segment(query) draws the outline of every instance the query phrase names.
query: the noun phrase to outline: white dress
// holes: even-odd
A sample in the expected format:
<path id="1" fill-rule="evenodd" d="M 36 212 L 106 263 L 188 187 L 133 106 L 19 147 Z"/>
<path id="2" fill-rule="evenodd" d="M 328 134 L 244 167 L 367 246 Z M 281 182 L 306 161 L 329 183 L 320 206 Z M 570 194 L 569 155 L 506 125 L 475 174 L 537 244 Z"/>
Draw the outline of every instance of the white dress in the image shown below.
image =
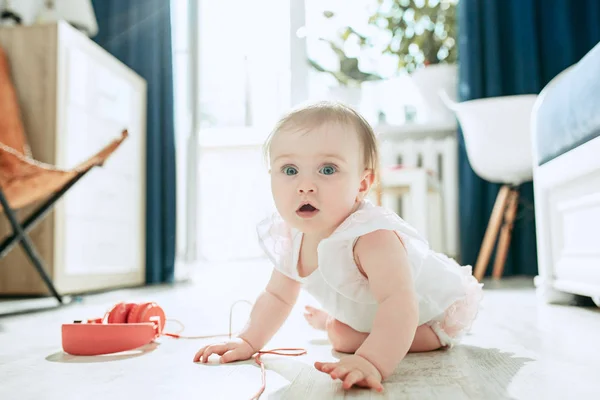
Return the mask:
<path id="1" fill-rule="evenodd" d="M 328 314 L 358 331 L 370 332 L 378 306 L 377 302 L 370 290 L 368 280 L 359 270 L 354 260 L 353 249 L 359 237 L 371 232 L 383 229 L 395 231 L 401 238 L 407 251 L 418 300 L 419 316 L 419 325 L 429 324 L 440 339 L 443 346 L 450 347 L 456 344 L 469 329 L 477 314 L 482 296 L 482 285 L 473 278 L 471 266 L 461 266 L 445 255 L 432 251 L 427 242 L 415 229 L 393 212 L 365 201 L 328 237 L 318 244 L 318 268 L 307 277 L 300 277 L 297 268 L 302 232 L 289 227 L 278 214 L 264 220 L 257 227 L 259 243 L 278 271 L 302 284 L 303 288 L 311 294 Z"/>

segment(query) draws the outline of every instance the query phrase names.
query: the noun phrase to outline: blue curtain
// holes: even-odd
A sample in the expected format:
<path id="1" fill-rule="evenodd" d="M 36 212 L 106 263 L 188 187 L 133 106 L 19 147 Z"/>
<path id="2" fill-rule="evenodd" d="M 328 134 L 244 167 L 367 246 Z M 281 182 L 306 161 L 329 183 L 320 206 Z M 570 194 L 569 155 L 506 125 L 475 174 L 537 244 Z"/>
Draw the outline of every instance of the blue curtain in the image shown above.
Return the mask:
<path id="1" fill-rule="evenodd" d="M 98 35 L 92 39 L 146 80 L 148 87 L 147 108 L 147 157 L 146 268 L 146 283 L 172 282 L 174 278 L 176 219 L 176 191 L 173 96 L 173 81 L 170 0 L 92 0 L 99 28 Z"/>
<path id="2" fill-rule="evenodd" d="M 600 40 L 600 0 L 459 0 L 458 11 L 459 81 L 459 99 L 464 100 L 506 95 L 525 94 L 537 94 L 555 76 L 565 68 L 576 62 Z M 461 262 L 465 264 L 475 264 L 488 221 L 500 186 L 484 181 L 475 175 L 469 164 L 462 135 L 459 135 L 459 183 L 461 254 Z M 527 183 L 521 187 L 521 201 L 505 268 L 505 275 L 525 275 L 532 276 L 537 274 L 537 261 L 533 190 L 532 183 Z"/>

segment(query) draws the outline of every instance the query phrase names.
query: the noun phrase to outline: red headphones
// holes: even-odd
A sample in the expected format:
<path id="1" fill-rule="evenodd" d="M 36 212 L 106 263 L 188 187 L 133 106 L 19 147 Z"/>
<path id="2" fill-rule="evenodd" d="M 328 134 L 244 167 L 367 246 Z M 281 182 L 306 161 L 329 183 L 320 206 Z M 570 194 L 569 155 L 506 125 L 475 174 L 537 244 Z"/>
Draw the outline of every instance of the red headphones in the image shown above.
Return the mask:
<path id="1" fill-rule="evenodd" d="M 135 349 L 153 341 L 163 334 L 166 318 L 163 309 L 154 302 L 149 302 L 137 304 L 121 302 L 112 307 L 102 318 L 76 322 L 62 325 L 62 344 L 64 352 L 74 355 L 96 355 L 114 353 Z"/>
<path id="2" fill-rule="evenodd" d="M 82 355 L 86 356 L 108 354 L 131 350 L 150 343 L 162 335 L 178 338 L 199 339 L 216 337 L 225 335 L 193 336 L 184 336 L 179 334 L 163 332 L 166 321 L 165 313 L 162 308 L 153 302 L 139 303 L 140 304 L 121 302 L 115 305 L 101 318 L 82 321 L 62 325 L 62 347 L 65 352 L 72 355 Z M 258 351 L 254 358 L 261 368 L 262 378 L 262 386 L 252 399 L 258 399 L 265 390 L 266 380 L 265 368 L 260 358 L 261 354 L 274 354 L 290 356 L 300 356 L 306 354 L 305 349 L 293 348 L 281 348 L 264 351 Z M 248 302 L 240 299 L 233 304 L 230 311 L 229 332 L 228 336 L 231 337 L 231 319 L 233 307 L 237 302 Z"/>

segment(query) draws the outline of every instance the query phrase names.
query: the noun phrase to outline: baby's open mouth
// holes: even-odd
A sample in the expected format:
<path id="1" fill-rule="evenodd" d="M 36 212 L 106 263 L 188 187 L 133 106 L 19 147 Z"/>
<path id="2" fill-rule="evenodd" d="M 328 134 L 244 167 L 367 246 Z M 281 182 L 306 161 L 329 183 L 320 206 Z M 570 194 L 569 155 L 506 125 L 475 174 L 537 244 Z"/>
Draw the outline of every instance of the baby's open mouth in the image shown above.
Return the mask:
<path id="1" fill-rule="evenodd" d="M 315 207 L 312 205 L 308 203 L 301 206 L 296 212 L 300 217 L 307 218 L 314 216 L 319 210 Z"/>

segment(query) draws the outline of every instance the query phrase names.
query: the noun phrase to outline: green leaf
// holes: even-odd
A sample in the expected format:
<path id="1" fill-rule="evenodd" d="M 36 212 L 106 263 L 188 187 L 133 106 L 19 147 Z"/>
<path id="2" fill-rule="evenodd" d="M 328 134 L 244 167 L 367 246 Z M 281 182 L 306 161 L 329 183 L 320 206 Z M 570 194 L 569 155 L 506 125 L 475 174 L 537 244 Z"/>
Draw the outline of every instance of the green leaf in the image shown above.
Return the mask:
<path id="1" fill-rule="evenodd" d="M 389 54 L 398 56 L 398 71 L 405 70 L 411 72 L 420 66 L 422 57 L 425 63 L 432 64 L 442 62 L 455 63 L 458 58 L 456 18 L 456 5 L 459 0 L 441 0 L 433 2 L 429 0 L 393 0 L 390 8 L 388 0 L 377 0 L 378 6 L 372 14 L 365 16 L 365 21 L 371 26 L 379 30 L 390 32 L 389 42 L 377 45 L 382 48 L 381 54 Z M 347 57 L 343 50 L 343 44 L 349 40 L 358 40 L 361 49 L 370 49 L 374 44 L 370 37 L 360 34 L 351 26 L 344 26 L 339 31 L 336 38 L 321 39 L 328 43 L 340 61 L 340 71 L 325 71 L 315 62 L 310 63 L 317 71 L 331 73 L 341 83 L 347 84 L 355 81 L 359 82 L 379 78 L 375 75 L 360 70 L 358 59 Z M 414 56 L 408 52 L 412 45 L 418 46 L 418 51 Z M 331 19 L 336 14 L 332 11 L 324 11 L 325 17 Z M 419 30 L 418 26 L 423 26 L 423 31 Z"/>

